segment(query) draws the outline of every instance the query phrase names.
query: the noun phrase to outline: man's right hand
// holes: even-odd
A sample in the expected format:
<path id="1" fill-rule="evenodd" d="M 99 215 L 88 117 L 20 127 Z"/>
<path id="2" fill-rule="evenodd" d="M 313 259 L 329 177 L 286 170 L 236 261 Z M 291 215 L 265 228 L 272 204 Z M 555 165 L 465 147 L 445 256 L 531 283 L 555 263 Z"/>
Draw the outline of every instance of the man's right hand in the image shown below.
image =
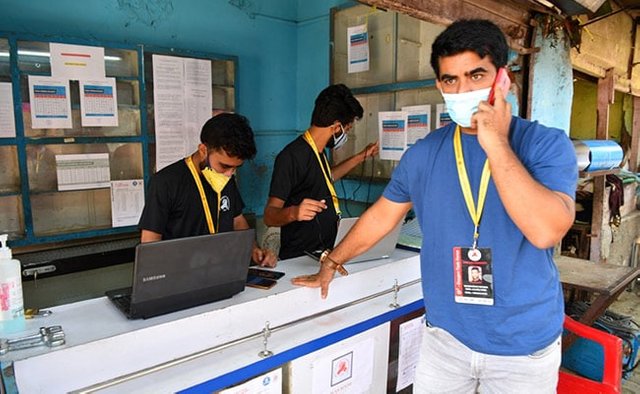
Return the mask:
<path id="1" fill-rule="evenodd" d="M 320 287 L 321 291 L 321 298 L 326 299 L 328 295 L 329 285 L 332 280 L 334 279 L 335 269 L 330 268 L 326 265 L 322 264 L 319 270 L 316 274 L 306 275 L 302 275 L 294 278 L 290 281 L 295 285 L 315 288 Z"/>
<path id="2" fill-rule="evenodd" d="M 326 200 L 320 200 L 320 201 L 306 198 L 298 205 L 292 207 L 292 212 L 293 216 L 296 221 L 309 221 L 314 219 L 318 213 L 322 212 L 323 210 L 327 209 Z"/>

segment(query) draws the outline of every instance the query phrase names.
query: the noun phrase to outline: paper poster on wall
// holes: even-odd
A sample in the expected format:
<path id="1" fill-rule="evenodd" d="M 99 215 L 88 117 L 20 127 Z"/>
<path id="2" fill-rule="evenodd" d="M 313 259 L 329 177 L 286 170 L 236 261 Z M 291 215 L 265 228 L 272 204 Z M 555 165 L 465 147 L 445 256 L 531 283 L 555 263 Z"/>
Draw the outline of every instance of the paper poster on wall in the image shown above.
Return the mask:
<path id="1" fill-rule="evenodd" d="M 406 148 L 407 142 L 407 123 L 408 113 L 403 111 L 378 112 L 379 124 L 379 135 L 380 147 L 379 156 L 381 160 L 400 160 Z"/>
<path id="2" fill-rule="evenodd" d="M 440 128 L 443 127 L 452 121 L 447 111 L 446 106 L 445 104 L 437 104 L 436 107 L 436 128 Z"/>
<path id="3" fill-rule="evenodd" d="M 138 224 L 145 203 L 144 196 L 144 186 L 142 178 L 141 179 L 127 180 L 111 181 L 111 199 L 112 227 L 118 227 L 134 225 Z"/>
<path id="4" fill-rule="evenodd" d="M 94 154 L 81 154 L 55 155 L 58 191 L 76 190 L 80 190 L 110 187 L 110 178 L 109 157 L 108 153 L 98 153 Z"/>
<path id="5" fill-rule="evenodd" d="M 154 86 L 154 112 L 156 143 L 156 167 L 157 171 L 187 155 L 186 151 L 186 141 L 184 133 L 185 124 L 184 117 L 184 72 L 183 59 L 176 57 L 153 55 L 152 58 Z"/>
<path id="6" fill-rule="evenodd" d="M 84 127 L 90 126 L 91 127 L 118 126 L 117 98 L 116 83 L 115 78 L 105 78 L 107 79 L 87 81 L 83 80 L 79 81 L 81 113 L 81 122 Z"/>
<path id="7" fill-rule="evenodd" d="M 419 317 L 400 324 L 399 329 L 399 343 L 398 366 L 396 389 L 396 393 L 414 383 L 415 370 L 419 359 L 422 336 L 424 325 L 424 317 Z"/>
<path id="8" fill-rule="evenodd" d="M 12 82 L 0 82 L 0 138 L 12 138 L 16 136 L 15 120 L 14 113 L 13 103 Z"/>
<path id="9" fill-rule="evenodd" d="M 209 60 L 188 59 L 184 58 L 158 55 L 152 55 L 154 82 L 154 111 L 156 142 L 156 169 L 159 170 L 195 151 L 199 142 L 199 136 L 202 126 L 211 116 L 212 101 L 211 82 L 211 64 Z"/>
<path id="10" fill-rule="evenodd" d="M 408 113 L 407 126 L 407 147 L 412 146 L 418 140 L 425 137 L 431 130 L 431 105 L 417 105 L 415 106 L 410 106 L 402 107 L 401 110 Z"/>
<path id="11" fill-rule="evenodd" d="M 283 385 L 282 380 L 282 367 L 252 379 L 244 383 L 225 390 L 219 391 L 219 394 L 281 394 Z"/>
<path id="12" fill-rule="evenodd" d="M 72 121 L 70 100 L 69 93 L 69 81 L 65 79 L 28 75 L 32 129 L 53 128 L 72 128 Z"/>
<path id="13" fill-rule="evenodd" d="M 52 77 L 74 80 L 102 79 L 105 78 L 105 66 L 104 47 L 99 47 L 54 43 L 50 43 L 50 55 L 51 73 Z"/>
<path id="14" fill-rule="evenodd" d="M 184 93 L 185 101 L 186 126 L 187 140 L 186 147 L 187 151 L 185 155 L 189 154 L 196 150 L 200 142 L 200 134 L 202 127 L 212 116 L 212 108 L 213 104 L 212 91 L 212 84 L 211 63 L 209 60 L 185 58 L 184 60 L 185 78 Z"/>
<path id="15" fill-rule="evenodd" d="M 366 24 L 350 27 L 347 29 L 348 67 L 348 73 L 355 73 L 369 70 L 369 38 Z"/>
<path id="16" fill-rule="evenodd" d="M 312 368 L 313 372 L 312 385 L 314 394 L 358 392 L 368 392 L 371 386 L 373 377 L 374 339 L 370 337 L 355 344 L 343 347 L 340 352 L 333 353 L 329 356 L 314 361 Z"/>

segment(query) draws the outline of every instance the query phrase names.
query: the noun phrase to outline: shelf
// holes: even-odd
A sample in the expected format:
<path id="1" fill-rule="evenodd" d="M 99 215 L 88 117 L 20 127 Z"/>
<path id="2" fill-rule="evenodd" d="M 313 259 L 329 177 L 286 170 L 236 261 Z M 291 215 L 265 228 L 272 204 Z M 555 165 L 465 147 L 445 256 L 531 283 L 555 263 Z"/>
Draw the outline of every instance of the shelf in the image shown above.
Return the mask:
<path id="1" fill-rule="evenodd" d="M 605 176 L 611 174 L 617 174 L 620 172 L 620 168 L 616 168 L 608 170 L 588 171 L 580 171 L 579 173 L 579 177 L 582 178 L 590 178 L 598 176 Z"/>

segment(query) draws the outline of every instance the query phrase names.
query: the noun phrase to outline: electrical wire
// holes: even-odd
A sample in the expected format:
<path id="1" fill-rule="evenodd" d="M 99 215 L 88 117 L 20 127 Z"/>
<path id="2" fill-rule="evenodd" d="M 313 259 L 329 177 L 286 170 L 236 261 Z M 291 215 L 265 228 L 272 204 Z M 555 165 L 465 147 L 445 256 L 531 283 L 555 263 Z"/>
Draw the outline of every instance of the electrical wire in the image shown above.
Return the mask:
<path id="1" fill-rule="evenodd" d="M 371 174 L 368 181 L 366 205 L 368 209 L 372 204 L 370 200 L 370 195 L 372 183 L 374 175 L 375 167 L 375 157 L 372 157 L 371 164 Z M 363 174 L 364 172 L 364 164 L 363 166 Z"/>

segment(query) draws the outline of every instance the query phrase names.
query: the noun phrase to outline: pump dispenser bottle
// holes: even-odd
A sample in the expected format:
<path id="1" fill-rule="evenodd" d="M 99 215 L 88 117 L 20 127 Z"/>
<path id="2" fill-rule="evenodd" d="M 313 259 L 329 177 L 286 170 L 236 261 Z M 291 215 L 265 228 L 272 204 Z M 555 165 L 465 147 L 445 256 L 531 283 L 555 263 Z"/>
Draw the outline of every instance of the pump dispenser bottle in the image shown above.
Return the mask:
<path id="1" fill-rule="evenodd" d="M 2 234 L 0 237 L 1 248 L 0 246 L 0 337 L 5 337 L 6 334 L 13 334 L 24 330 L 25 326 L 23 302 L 21 267 L 20 262 L 12 257 L 12 253 L 11 249 L 7 247 L 8 234 Z"/>

